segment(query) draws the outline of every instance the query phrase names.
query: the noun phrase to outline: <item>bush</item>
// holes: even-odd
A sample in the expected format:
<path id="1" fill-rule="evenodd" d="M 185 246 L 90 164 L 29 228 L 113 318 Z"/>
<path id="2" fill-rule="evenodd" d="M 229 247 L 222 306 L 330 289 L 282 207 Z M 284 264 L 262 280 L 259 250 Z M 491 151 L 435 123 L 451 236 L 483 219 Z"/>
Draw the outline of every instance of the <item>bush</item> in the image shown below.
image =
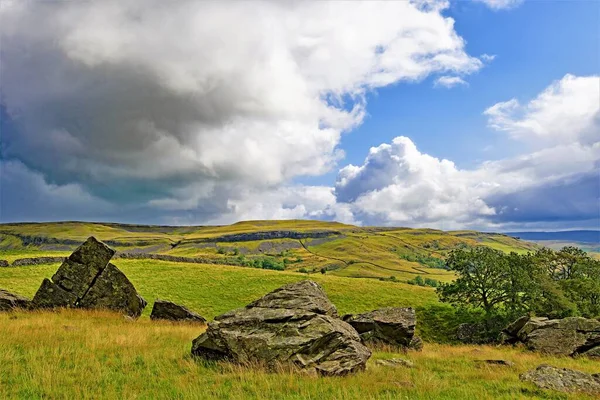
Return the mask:
<path id="1" fill-rule="evenodd" d="M 300 268 L 298 271 L 298 272 L 303 273 L 304 273 L 308 274 L 310 271 L 308 269 L 304 268 Z"/>

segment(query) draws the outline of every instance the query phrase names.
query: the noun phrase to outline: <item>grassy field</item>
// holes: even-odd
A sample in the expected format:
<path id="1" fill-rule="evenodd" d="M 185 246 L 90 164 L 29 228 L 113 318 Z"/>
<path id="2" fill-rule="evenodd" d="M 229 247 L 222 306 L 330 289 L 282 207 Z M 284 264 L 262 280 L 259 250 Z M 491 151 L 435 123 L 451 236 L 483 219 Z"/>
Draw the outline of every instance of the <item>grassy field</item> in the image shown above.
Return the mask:
<path id="1" fill-rule="evenodd" d="M 77 244 L 92 234 L 118 250 L 213 258 L 217 262 L 223 257 L 272 257 L 281 262 L 287 259 L 285 272 L 235 266 L 116 258 L 112 261 L 125 273 L 149 304 L 139 320 L 131 321 L 107 312 L 72 310 L 52 312 L 21 312 L 0 314 L 0 398 L 37 399 L 107 398 L 138 399 L 218 398 L 223 399 L 571 399 L 587 397 L 538 390 L 518 379 L 520 373 L 544 363 L 598 373 L 597 362 L 583 359 L 545 357 L 514 348 L 434 344 L 450 337 L 459 322 L 450 306 L 439 303 L 433 288 L 410 285 L 403 282 L 419 275 L 446 282 L 454 277 L 439 267 L 444 256 L 454 248 L 486 245 L 505 251 L 524 252 L 535 249 L 534 245 L 504 236 L 467 231 L 445 232 L 427 229 L 406 229 L 360 228 L 347 225 L 309 221 L 252 221 L 225 227 L 152 227 L 128 225 L 73 223 L 0 225 L 0 259 L 11 261 L 25 257 L 68 255 Z M 191 341 L 203 331 L 203 326 L 150 321 L 148 317 L 155 299 L 162 298 L 186 305 L 209 319 L 224 312 L 243 306 L 281 285 L 308 278 L 320 283 L 341 314 L 362 312 L 385 306 L 416 307 L 418 320 L 417 332 L 426 342 L 424 351 L 399 354 L 383 351 L 375 352 L 365 372 L 342 378 L 319 378 L 285 371 L 273 372 L 223 363 L 207 364 L 189 357 Z M 51 277 L 60 264 L 0 268 L 0 288 L 32 297 L 44 277 Z M 224 241 L 223 236 L 232 234 L 286 230 L 305 233 L 328 231 L 326 237 L 237 241 Z M 416 363 L 413 369 L 396 369 L 375 365 L 375 359 L 405 357 Z M 479 366 L 474 360 L 500 358 L 515 362 L 515 367 Z M 395 276 L 397 281 L 374 279 Z M 316 273 L 299 273 L 302 268 Z M 324 267 L 329 270 L 324 274 L 317 272 Z"/>
<path id="2" fill-rule="evenodd" d="M 341 378 L 322 378 L 293 373 L 289 371 L 269 372 L 259 368 L 242 367 L 225 363 L 208 364 L 192 359 L 189 354 L 192 340 L 205 329 L 197 325 L 156 322 L 143 318 L 137 321 L 130 321 L 111 313 L 66 310 L 58 312 L 0 314 L 0 397 L 11 399 L 283 399 L 543 399 L 592 399 L 582 395 L 566 395 L 537 389 L 532 385 L 518 381 L 518 375 L 543 363 L 597 373 L 597 363 L 590 360 L 546 357 L 516 349 L 481 346 L 455 346 L 426 344 L 423 351 L 399 355 L 388 352 L 375 352 L 364 372 Z M 381 367 L 375 364 L 375 360 L 400 356 L 409 359 L 416 365 L 413 369 Z M 515 362 L 515 367 L 477 365 L 476 360 L 500 358 Z"/>

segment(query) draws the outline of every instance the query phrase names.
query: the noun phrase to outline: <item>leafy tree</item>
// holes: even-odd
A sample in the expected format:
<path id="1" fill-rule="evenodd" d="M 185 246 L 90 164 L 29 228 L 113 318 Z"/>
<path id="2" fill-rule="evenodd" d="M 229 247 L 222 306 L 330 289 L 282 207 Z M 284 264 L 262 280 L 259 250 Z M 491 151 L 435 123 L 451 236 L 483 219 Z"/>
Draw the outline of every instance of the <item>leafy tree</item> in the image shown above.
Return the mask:
<path id="1" fill-rule="evenodd" d="M 468 250 L 460 249 L 452 251 L 446 262 L 449 269 L 457 273 L 458 277 L 453 283 L 442 284 L 437 290 L 441 301 L 461 306 L 481 307 L 487 314 L 491 314 L 495 309 L 513 296 L 508 277 L 507 261 L 502 252 L 486 247 L 476 247 Z"/>

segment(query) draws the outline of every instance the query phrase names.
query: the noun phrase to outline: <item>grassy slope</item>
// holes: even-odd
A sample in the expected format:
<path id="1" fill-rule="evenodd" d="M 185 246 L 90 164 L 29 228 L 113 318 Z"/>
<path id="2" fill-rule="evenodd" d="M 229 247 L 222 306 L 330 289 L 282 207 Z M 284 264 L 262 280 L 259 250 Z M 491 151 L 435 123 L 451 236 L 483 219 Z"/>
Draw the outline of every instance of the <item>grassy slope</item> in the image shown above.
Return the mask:
<path id="1" fill-rule="evenodd" d="M 305 274 L 254 269 L 248 268 L 197 264 L 175 263 L 151 260 L 130 260 L 118 259 L 113 262 L 125 273 L 146 300 L 151 304 L 157 298 L 167 299 L 187 305 L 206 317 L 211 318 L 226 311 L 243 306 L 281 285 L 308 278 Z M 384 306 L 423 306 L 437 302 L 433 289 L 391 282 L 383 282 L 367 279 L 354 279 L 311 273 L 310 278 L 320 283 L 324 288 L 341 313 L 361 312 Z M 9 268 L 0 268 L 0 287 L 29 297 L 33 296 L 43 278 L 52 276 L 60 264 Z M 146 307 L 145 314 L 149 314 L 151 307 Z"/>
<path id="2" fill-rule="evenodd" d="M 374 360 L 399 356 L 389 352 L 374 352 L 365 372 L 342 378 L 321 378 L 283 371 L 269 373 L 259 368 L 241 367 L 224 363 L 208 364 L 193 360 L 189 355 L 191 340 L 204 331 L 201 326 L 153 322 L 147 319 L 131 322 L 113 314 L 100 312 L 63 311 L 54 313 L 32 313 L 0 314 L 0 391 L 2 398 L 39 399 L 45 398 L 60 399 L 181 399 L 398 399 L 402 398 L 419 399 L 592 399 L 586 396 L 566 395 L 537 389 L 518 380 L 519 374 L 544 363 L 591 372 L 597 371 L 597 364 L 592 360 L 546 357 L 516 349 L 490 347 L 427 345 L 422 352 L 412 352 L 401 356 L 412 360 L 417 365 L 414 369 L 380 367 L 374 364 Z M 516 367 L 477 366 L 475 360 L 500 358 L 516 362 Z"/>
<path id="3" fill-rule="evenodd" d="M 289 270 L 284 272 L 225 266 L 116 259 L 115 264 L 123 270 L 150 304 L 140 320 L 132 323 L 110 313 L 74 311 L 37 313 L 0 314 L 0 397 L 29 399 L 42 398 L 179 398 L 368 399 L 372 398 L 461 399 L 576 398 L 538 390 L 518 380 L 518 374 L 543 362 L 595 373 L 596 365 L 590 360 L 545 357 L 508 348 L 428 345 L 422 353 L 410 353 L 405 356 L 417 363 L 415 369 L 390 369 L 377 366 L 371 361 L 366 372 L 343 378 L 322 379 L 283 372 L 273 373 L 223 364 L 207 366 L 188 357 L 191 340 L 204 329 L 196 326 L 151 322 L 148 317 L 154 298 L 164 298 L 185 304 L 209 318 L 228 310 L 242 306 L 284 283 L 305 279 L 306 275 Z M 348 264 L 337 273 L 349 272 L 362 262 L 362 272 L 370 268 L 375 277 L 393 266 L 398 270 L 388 274 L 413 276 L 410 271 L 438 272 L 400 258 L 405 254 L 442 255 L 458 243 L 485 243 L 491 237 L 473 232 L 453 234 L 427 230 L 380 230 L 344 228 L 345 239 L 308 246 L 302 264 L 316 262 L 331 263 L 333 256 Z M 311 273 L 310 278 L 320 282 L 341 313 L 365 311 L 384 306 L 403 306 L 426 307 L 438 303 L 433 289 L 391 282 L 335 276 L 329 272 L 325 275 Z M 50 277 L 59 265 L 0 268 L 0 287 L 31 297 L 44 277 Z M 516 368 L 476 367 L 473 359 L 502 358 L 517 362 Z M 30 247 L 0 252 L 0 258 L 54 253 Z M 68 224 L 87 235 L 115 234 L 113 226 L 106 230 Z M 171 239 L 174 233 L 149 232 L 160 240 Z M 373 359 L 400 356 L 392 353 L 375 352 Z M 421 333 L 427 338 L 427 321 L 421 322 Z M 136 238 L 147 233 L 128 232 Z M 66 235 L 59 230 L 52 235 Z M 216 252 L 215 248 L 199 250 Z M 324 253 L 324 257 L 309 252 Z M 194 231 L 176 233 L 184 235 Z"/>
<path id="4" fill-rule="evenodd" d="M 196 227 L 163 227 L 72 222 L 35 224 L 0 224 L 0 258 L 10 261 L 23 256 L 48 255 L 66 255 L 75 245 L 48 244 L 23 246 L 19 237 L 31 236 L 61 240 L 82 241 L 92 234 L 101 240 L 116 242 L 112 246 L 121 251 L 140 251 L 192 257 L 208 257 L 218 259 L 239 252 L 249 258 L 258 257 L 268 254 L 279 259 L 299 260 L 299 262 L 288 264 L 288 269 L 298 270 L 302 268 L 318 270 L 326 266 L 334 275 L 377 278 L 394 276 L 398 279 L 405 281 L 420 275 L 442 281 L 452 280 L 452 273 L 427 265 L 427 261 L 441 259 L 455 247 L 485 245 L 505 251 L 525 252 L 536 248 L 533 244 L 521 241 L 502 235 L 480 233 L 471 231 L 447 232 L 429 229 L 386 228 L 360 227 L 330 222 L 295 220 L 280 221 L 248 221 L 226 226 Z M 264 241 L 225 243 L 201 243 L 197 241 L 217 238 L 224 235 L 275 230 L 289 230 L 301 232 L 329 231 L 341 234 L 329 240 L 301 240 L 283 239 Z M 267 245 L 267 250 L 261 251 L 260 244 Z"/>

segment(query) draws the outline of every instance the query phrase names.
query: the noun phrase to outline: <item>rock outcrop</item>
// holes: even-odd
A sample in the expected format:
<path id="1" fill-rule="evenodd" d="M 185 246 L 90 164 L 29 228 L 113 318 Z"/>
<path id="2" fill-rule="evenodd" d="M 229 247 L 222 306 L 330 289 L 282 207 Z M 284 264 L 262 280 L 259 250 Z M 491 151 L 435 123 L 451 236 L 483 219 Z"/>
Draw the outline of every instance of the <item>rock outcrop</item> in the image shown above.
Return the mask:
<path id="1" fill-rule="evenodd" d="M 304 370 L 313 371 L 321 375 L 343 375 L 363 370 L 371 353 L 360 341 L 359 335 L 350 325 L 338 318 L 337 310 L 317 283 L 310 281 L 302 281 L 281 287 L 243 308 L 231 311 L 215 318 L 213 322 L 209 323 L 206 332 L 193 341 L 192 354 L 210 360 L 227 360 L 240 363 L 255 362 L 261 363 L 269 367 L 279 364 L 292 365 Z"/>
<path id="2" fill-rule="evenodd" d="M 34 307 L 45 308 L 68 307 L 95 308 L 102 308 L 121 312 L 132 317 L 139 317 L 146 304 L 145 300 L 138 295 L 134 287 L 124 274 L 115 266 L 108 263 L 116 251 L 91 236 L 71 254 L 62 264 L 51 279 L 44 279 L 32 302 Z"/>
<path id="3" fill-rule="evenodd" d="M 531 382 L 541 389 L 549 389 L 564 392 L 580 392 L 595 395 L 600 395 L 600 377 L 574 370 L 557 368 L 549 365 L 540 365 L 535 370 L 529 371 L 521 375 L 520 379 L 524 381 Z"/>
<path id="4" fill-rule="evenodd" d="M 528 318 L 522 317 L 503 330 L 503 342 L 508 343 L 522 343 L 531 350 L 549 354 L 572 356 L 581 354 L 593 357 L 598 357 L 600 353 L 600 321 L 578 317 L 573 317 L 551 320 L 547 318 Z"/>
<path id="5" fill-rule="evenodd" d="M 157 299 L 154 303 L 150 318 L 154 320 L 186 321 L 202 323 L 206 323 L 206 319 L 200 315 L 192 311 L 181 305 L 168 301 Z"/>
<path id="6" fill-rule="evenodd" d="M 13 267 L 18 266 L 43 265 L 44 264 L 61 263 L 65 261 L 65 257 L 32 257 L 30 258 L 22 258 L 14 260 L 12 264 Z"/>
<path id="7" fill-rule="evenodd" d="M 25 309 L 31 308 L 30 307 L 31 300 L 19 295 L 0 289 L 0 311 L 10 311 L 18 308 Z"/>
<path id="8" fill-rule="evenodd" d="M 419 344 L 413 341 L 416 324 L 416 317 L 414 309 L 410 308 L 383 308 L 366 313 L 353 315 L 349 314 L 344 316 L 342 319 L 356 329 L 364 343 L 383 343 L 405 348 L 413 346 L 418 348 Z"/>
<path id="9" fill-rule="evenodd" d="M 377 365 L 381 365 L 381 366 L 397 368 L 399 367 L 412 368 L 414 367 L 414 363 L 412 361 L 404 359 L 396 358 L 392 358 L 394 359 L 378 360 L 374 363 Z"/>

